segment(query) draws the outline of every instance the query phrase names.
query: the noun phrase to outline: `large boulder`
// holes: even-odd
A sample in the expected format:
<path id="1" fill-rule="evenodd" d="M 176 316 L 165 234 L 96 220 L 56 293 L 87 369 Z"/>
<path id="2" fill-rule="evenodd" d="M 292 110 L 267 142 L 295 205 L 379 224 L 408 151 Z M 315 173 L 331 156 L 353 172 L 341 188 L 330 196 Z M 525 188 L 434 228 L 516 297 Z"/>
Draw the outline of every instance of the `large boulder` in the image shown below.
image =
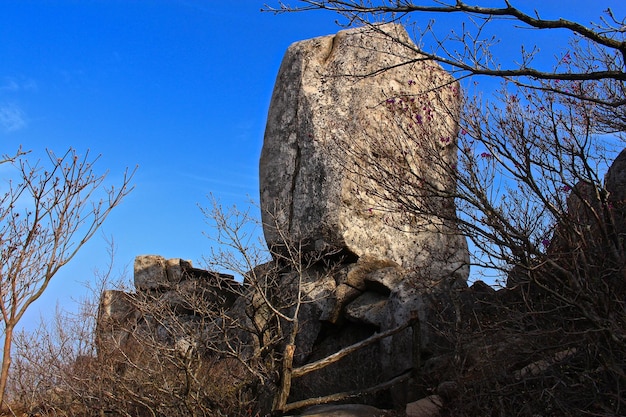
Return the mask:
<path id="1" fill-rule="evenodd" d="M 288 239 L 308 244 L 314 250 L 340 251 L 361 257 L 367 255 L 392 261 L 404 268 L 420 270 L 434 280 L 443 276 L 468 277 L 468 250 L 466 240 L 456 232 L 453 207 L 450 201 L 428 201 L 430 212 L 446 212 L 446 221 L 431 216 L 420 220 L 420 228 L 413 223 L 391 198 L 381 198 L 385 193 L 367 173 L 378 168 L 371 165 L 371 152 L 404 152 L 397 146 L 391 144 L 387 150 L 375 149 L 367 153 L 367 139 L 377 137 L 376 147 L 387 142 L 381 138 L 407 136 L 406 127 L 391 118 L 388 103 L 395 102 L 394 97 L 417 97 L 430 102 L 427 117 L 434 130 L 428 146 L 435 149 L 442 166 L 454 166 L 456 159 L 454 141 L 457 136 L 459 103 L 458 87 L 450 75 L 434 62 L 423 60 L 423 56 L 405 45 L 414 46 L 403 27 L 394 23 L 377 26 L 346 30 L 333 35 L 297 42 L 288 48 L 280 68 L 272 98 L 260 161 L 260 194 L 265 236 L 268 245 L 276 250 Z M 417 143 L 410 144 L 412 170 L 431 173 L 431 185 L 445 192 L 454 190 L 453 176 L 437 173 L 431 159 L 421 158 Z"/>

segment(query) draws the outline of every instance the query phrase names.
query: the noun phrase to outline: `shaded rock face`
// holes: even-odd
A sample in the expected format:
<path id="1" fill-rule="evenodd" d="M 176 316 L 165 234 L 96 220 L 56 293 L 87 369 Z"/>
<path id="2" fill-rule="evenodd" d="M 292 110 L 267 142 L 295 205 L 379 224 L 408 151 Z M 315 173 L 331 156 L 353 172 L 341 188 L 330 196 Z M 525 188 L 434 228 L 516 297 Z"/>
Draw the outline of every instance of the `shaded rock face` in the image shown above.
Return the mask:
<path id="1" fill-rule="evenodd" d="M 97 345 L 99 354 L 110 354 L 119 346 L 129 346 L 132 338 L 132 330 L 136 327 L 141 315 L 135 304 L 131 295 L 123 291 L 113 290 L 105 290 L 101 296 L 99 305 L 97 325 Z"/>
<path id="2" fill-rule="evenodd" d="M 624 149 L 616 158 L 605 176 L 605 188 L 608 193 L 608 200 L 613 212 L 613 219 L 615 226 L 615 232 L 620 239 L 625 239 L 626 235 L 626 149 Z"/>
<path id="3" fill-rule="evenodd" d="M 598 259 L 610 250 L 606 245 L 619 247 L 626 237 L 626 148 L 615 159 L 606 173 L 603 186 L 580 180 L 572 189 L 566 200 L 567 214 L 567 221 L 557 224 L 548 251 L 551 256 L 560 257 L 567 263 L 572 261 L 568 259 L 580 244 L 579 239 L 584 242 L 587 256 L 593 253 L 592 258 Z M 578 229 L 573 235 L 572 228 Z M 579 238 L 584 235 L 584 239 Z"/>
<path id="4" fill-rule="evenodd" d="M 609 194 L 609 200 L 616 204 L 626 204 L 626 149 L 624 149 L 616 158 L 606 174 L 605 181 L 605 186 Z"/>
<path id="5" fill-rule="evenodd" d="M 433 108 L 432 123 L 437 126 L 439 137 L 456 138 L 459 99 L 452 91 L 456 85 L 451 77 L 433 62 L 421 61 L 380 72 L 380 68 L 388 68 L 422 56 L 391 40 L 382 31 L 413 45 L 403 27 L 394 23 L 375 27 L 346 30 L 334 35 L 298 42 L 290 46 L 285 55 L 274 88 L 260 161 L 260 195 L 265 237 L 269 247 L 278 247 L 282 243 L 276 227 L 286 232 L 291 240 L 308 242 L 313 249 L 344 250 L 359 257 L 367 255 L 390 260 L 405 268 L 429 269 L 432 274 L 453 272 L 460 278 L 467 279 L 468 248 L 464 238 L 450 233 L 444 234 L 426 225 L 418 235 L 397 209 L 389 206 L 390 202 L 372 197 L 373 193 L 363 191 L 377 184 L 363 184 L 364 177 L 358 170 L 376 168 L 364 166 L 353 146 L 356 140 L 362 142 L 368 137 L 391 137 L 405 134 L 402 127 L 392 121 L 384 104 L 386 100 L 398 94 L 417 95 L 448 84 L 451 90 L 439 89 L 432 93 L 432 102 L 446 102 Z M 449 146 L 440 152 L 447 164 L 453 164 L 456 158 L 456 146 Z M 454 185 L 450 178 L 433 178 L 442 189 L 451 189 Z M 424 160 L 415 162 L 417 170 L 428 170 Z M 389 209 L 374 212 L 371 207 L 385 207 Z M 434 258 L 441 260 L 436 268 L 432 268 Z M 391 147 L 383 152 L 401 152 Z M 423 223 L 435 223 L 431 217 Z"/>

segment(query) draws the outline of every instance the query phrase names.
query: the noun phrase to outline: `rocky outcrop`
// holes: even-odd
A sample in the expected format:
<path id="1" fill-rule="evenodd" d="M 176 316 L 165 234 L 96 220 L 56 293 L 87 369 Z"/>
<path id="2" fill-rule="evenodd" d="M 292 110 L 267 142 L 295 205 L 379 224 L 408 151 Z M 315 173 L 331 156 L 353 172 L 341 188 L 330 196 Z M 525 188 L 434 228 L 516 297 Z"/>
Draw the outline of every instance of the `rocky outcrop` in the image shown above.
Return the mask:
<path id="1" fill-rule="evenodd" d="M 139 321 L 141 316 L 132 295 L 126 292 L 117 290 L 104 290 L 101 296 L 98 311 L 97 328 L 97 347 L 100 355 L 110 355 L 120 347 L 123 347 L 123 351 L 130 351 L 133 330 Z"/>
<path id="2" fill-rule="evenodd" d="M 397 137 L 405 134 L 403 126 L 390 119 L 385 102 L 398 95 L 427 97 L 433 107 L 429 111 L 430 123 L 437 127 L 437 134 L 429 139 L 438 146 L 441 137 L 448 138 L 440 157 L 452 166 L 456 158 L 456 146 L 451 146 L 456 138 L 459 100 L 452 77 L 431 61 L 424 61 L 423 56 L 404 45 L 413 45 L 404 28 L 396 23 L 378 26 L 346 30 L 333 35 L 297 42 L 289 47 L 281 65 L 272 97 L 259 167 L 261 204 L 266 242 L 270 247 L 279 248 L 284 243 L 278 229 L 294 241 L 306 241 L 311 249 L 334 251 L 392 261 L 406 269 L 420 270 L 434 280 L 451 275 L 463 280 L 467 278 L 468 249 L 464 238 L 450 230 L 444 234 L 435 225 L 441 222 L 433 216 L 424 220 L 419 234 L 409 224 L 396 203 L 374 196 L 386 192 L 368 180 L 366 170 L 378 169 L 362 158 L 368 137 Z M 431 179 L 441 190 L 452 190 L 455 185 L 448 175 Z M 417 152 L 412 170 L 435 171 Z M 402 149 L 390 145 L 385 149 L 372 149 L 371 152 L 401 154 Z M 441 210 L 451 210 L 442 204 Z"/>
<path id="3" fill-rule="evenodd" d="M 206 316 L 211 312 L 227 310 L 232 306 L 241 293 L 241 284 L 235 281 L 232 275 L 215 273 L 193 267 L 191 262 L 180 259 L 167 259 L 157 255 L 143 255 L 136 257 L 134 265 L 134 281 L 135 291 L 105 290 L 101 296 L 98 312 L 97 329 L 97 343 L 99 352 L 122 352 L 127 355 L 139 352 L 138 346 L 146 344 L 136 338 L 142 334 L 148 338 L 155 337 L 160 338 L 174 346 L 182 346 L 187 342 L 176 337 L 176 333 L 181 333 L 181 338 L 185 338 L 184 332 L 172 330 L 182 324 L 195 322 L 197 317 Z M 168 328 L 167 321 L 177 322 Z"/>

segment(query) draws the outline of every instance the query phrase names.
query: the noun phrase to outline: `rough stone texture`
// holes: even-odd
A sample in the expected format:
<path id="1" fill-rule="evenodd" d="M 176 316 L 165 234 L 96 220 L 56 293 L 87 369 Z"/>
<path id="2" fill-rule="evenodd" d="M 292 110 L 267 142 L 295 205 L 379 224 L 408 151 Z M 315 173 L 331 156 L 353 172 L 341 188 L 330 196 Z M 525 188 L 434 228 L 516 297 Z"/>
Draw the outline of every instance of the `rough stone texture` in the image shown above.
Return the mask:
<path id="1" fill-rule="evenodd" d="M 370 28 L 351 29 L 332 35 L 294 43 L 287 51 L 280 68 L 272 98 L 260 161 L 260 191 L 265 237 L 270 247 L 279 247 L 282 243 L 275 226 L 287 232 L 291 239 L 304 241 L 317 250 L 345 250 L 360 257 L 367 256 L 393 261 L 405 268 L 428 269 L 436 276 L 456 275 L 465 280 L 469 271 L 458 266 L 468 264 L 468 251 L 465 239 L 451 234 L 443 235 L 427 225 L 418 235 L 407 224 L 405 216 L 393 209 L 383 213 L 373 213 L 368 207 L 389 206 L 389 202 L 374 200 L 357 185 L 364 179 L 354 170 L 360 163 L 349 150 L 355 140 L 361 140 L 369 135 L 399 135 L 401 127 L 389 122 L 384 103 L 386 99 L 400 93 L 417 94 L 453 81 L 435 62 L 422 61 L 375 73 L 380 69 L 422 57 L 379 32 L 385 32 L 411 45 L 410 39 L 401 25 L 389 24 Z M 433 124 L 438 125 L 442 136 L 454 138 L 457 131 L 458 99 L 449 94 L 449 108 L 435 108 Z M 449 147 L 441 155 L 452 164 L 456 157 L 454 145 Z M 449 178 L 439 178 L 441 188 L 455 187 Z"/>
<path id="2" fill-rule="evenodd" d="M 560 258 L 566 265 L 570 261 L 567 256 L 575 250 L 581 235 L 587 246 L 588 256 L 603 255 L 607 249 L 598 243 L 610 239 L 623 239 L 626 234 L 626 148 L 616 158 L 609 168 L 605 176 L 603 189 L 587 181 L 579 181 L 572 189 L 566 200 L 567 210 L 567 223 L 561 223 L 557 224 L 548 249 L 548 253 L 555 258 Z M 506 285 L 510 287 L 525 281 L 525 278 L 521 272 L 517 274 L 510 274 Z M 570 225 L 579 225 L 578 235 L 572 235 Z M 592 251 L 596 251 L 596 255 L 592 255 Z M 605 201 L 607 207 L 602 207 Z M 608 236 L 604 235 L 608 232 Z"/>
<path id="3" fill-rule="evenodd" d="M 379 184 L 367 177 L 365 170 L 377 169 L 363 162 L 356 149 L 355 141 L 367 149 L 367 138 L 385 138 L 403 135 L 403 126 L 390 116 L 387 99 L 401 95 L 426 97 L 432 105 L 433 137 L 426 138 L 446 165 L 456 162 L 456 147 L 439 143 L 441 137 L 456 138 L 459 101 L 452 78 L 433 62 L 422 61 L 376 72 L 422 56 L 393 41 L 385 33 L 412 44 L 406 32 L 400 25 L 390 24 L 375 27 L 346 30 L 334 35 L 298 42 L 289 47 L 279 71 L 271 103 L 260 162 L 260 193 L 265 237 L 269 247 L 278 251 L 283 243 L 277 227 L 292 241 L 306 243 L 305 249 L 348 255 L 342 267 L 318 280 L 311 276 L 305 288 L 319 288 L 318 292 L 306 290 L 310 299 L 304 309 L 296 365 L 347 346 L 336 334 L 356 335 L 388 330 L 406 324 L 415 313 L 423 320 L 435 318 L 434 305 L 426 294 L 465 284 L 468 274 L 469 255 L 466 240 L 433 216 L 416 225 L 388 201 L 374 195 Z M 367 387 L 406 372 L 414 365 L 413 328 L 409 328 L 377 345 L 371 362 L 380 373 L 362 376 L 360 383 Z M 412 170 L 423 172 L 441 189 L 450 190 L 455 186 L 450 176 L 439 175 L 414 143 Z M 437 206 L 448 215 L 455 210 L 448 202 L 425 201 L 431 207 Z M 427 347 L 433 338 L 427 325 L 422 325 L 419 338 Z M 349 384 L 342 386 L 337 377 L 332 385 L 340 390 L 352 388 Z M 402 149 L 391 147 L 383 150 L 394 155 Z M 293 391 L 307 388 L 296 380 Z M 322 375 L 314 384 L 327 386 Z M 401 403 L 408 395 L 400 393 L 397 400 Z M 441 227 L 448 227 L 452 233 L 441 233 Z M 387 208 L 380 212 L 370 207 Z"/>
<path id="4" fill-rule="evenodd" d="M 133 301 L 133 296 L 123 291 L 113 290 L 104 290 L 101 296 L 98 311 L 96 339 L 98 351 L 103 354 L 110 351 L 115 348 L 128 345 L 133 329 L 139 318 L 140 314 Z"/>
<path id="5" fill-rule="evenodd" d="M 380 328 L 384 323 L 384 317 L 381 313 L 385 310 L 388 300 L 386 296 L 373 292 L 366 292 L 355 300 L 346 306 L 345 311 L 345 315 L 348 320 L 372 325 Z"/>
<path id="6" fill-rule="evenodd" d="M 167 261 L 163 257 L 155 255 L 145 255 L 141 256 L 136 256 L 134 264 L 134 282 L 135 288 L 142 290 L 153 289 L 157 289 L 161 287 L 167 287 L 169 283 L 168 284 L 165 261 Z"/>
<path id="7" fill-rule="evenodd" d="M 626 149 L 624 149 L 616 158 L 606 174 L 605 181 L 605 187 L 609 193 L 609 200 L 615 203 L 621 203 L 623 206 L 626 202 Z"/>
<path id="8" fill-rule="evenodd" d="M 364 281 L 367 288 L 376 288 L 383 293 L 389 293 L 400 285 L 406 277 L 406 272 L 400 268 L 396 267 L 387 267 L 372 272 L 366 275 Z"/>
<path id="9" fill-rule="evenodd" d="M 613 219 L 615 223 L 615 231 L 622 240 L 626 234 L 626 149 L 624 149 L 616 158 L 606 174 L 605 181 L 605 187 L 608 193 L 608 200 L 613 209 Z"/>
<path id="10" fill-rule="evenodd" d="M 197 317 L 231 308 L 241 293 L 241 286 L 229 275 L 193 268 L 191 262 L 177 258 L 169 259 L 156 255 L 140 255 L 135 258 L 134 269 L 134 278 L 135 292 L 128 292 L 113 290 L 104 291 L 100 300 L 97 324 L 98 346 L 99 351 L 114 355 L 116 351 L 126 354 L 137 354 L 142 344 L 141 337 L 143 331 L 147 337 L 155 336 L 159 340 L 170 344 L 178 349 L 182 349 L 190 343 L 183 334 L 179 338 L 176 333 L 194 326 Z M 162 313 L 162 317 L 156 319 L 152 316 L 156 312 Z M 150 312 L 146 315 L 141 313 L 147 307 Z"/>
<path id="11" fill-rule="evenodd" d="M 177 283 L 183 280 L 185 270 L 192 267 L 191 261 L 186 261 L 178 258 L 166 260 L 164 257 L 157 255 L 142 255 L 135 258 L 134 267 L 134 286 L 139 290 L 161 290 L 166 288 L 170 288 Z"/>
<path id="12" fill-rule="evenodd" d="M 407 324 L 416 314 L 423 325 L 408 327 L 394 336 L 360 350 L 319 371 L 293 380 L 290 401 L 373 387 L 412 370 L 423 352 L 438 353 L 432 329 L 437 329 L 441 302 L 451 302 L 438 294 L 466 284 L 469 256 L 465 239 L 453 233 L 443 233 L 435 226 L 439 219 L 428 219 L 420 230 L 406 222 L 406 217 L 391 210 L 383 216 L 367 208 L 387 205 L 359 189 L 360 179 L 354 167 L 362 166 L 350 149 L 357 137 L 399 135 L 398 126 L 388 121 L 383 102 L 396 94 L 431 94 L 424 92 L 453 80 L 436 63 L 420 61 L 366 77 L 358 77 L 420 56 L 389 40 L 380 30 L 411 43 L 403 27 L 394 24 L 346 31 L 294 44 L 287 50 L 274 90 L 260 163 L 261 202 L 265 237 L 269 247 L 279 251 L 282 243 L 275 226 L 287 233 L 288 239 L 307 244 L 305 251 L 325 251 L 325 256 L 303 270 L 278 261 L 256 267 L 245 276 L 246 285 L 241 286 L 230 277 L 193 268 L 190 262 L 153 255 L 140 256 L 135 260 L 134 279 L 136 295 L 104 294 L 100 316 L 128 327 L 125 316 L 137 323 L 150 320 L 124 304 L 126 298 L 140 297 L 172 314 L 158 323 L 150 323 L 150 331 L 184 354 L 195 346 L 187 335 L 170 333 L 170 317 L 193 331 L 188 334 L 212 334 L 210 326 L 219 327 L 219 322 L 208 320 L 198 328 L 202 314 L 190 301 L 199 300 L 206 309 L 214 307 L 243 326 L 265 329 L 258 340 L 238 328 L 229 330 L 229 339 L 242 341 L 243 357 L 271 341 L 272 312 L 255 289 L 267 288 L 274 298 L 287 305 L 299 288 L 302 294 L 294 367 L 313 362 L 378 333 Z M 449 108 L 434 108 L 433 122 L 443 136 L 456 138 L 459 99 L 449 94 Z M 380 406 L 401 406 L 421 396 L 399 383 L 394 390 L 373 394 L 358 400 Z M 375 415 L 376 409 L 354 408 L 325 410 L 338 416 Z M 443 146 L 432 138 L 446 163 L 455 162 L 455 146 Z M 454 186 L 450 178 L 433 177 L 443 190 Z M 285 319 L 280 328 L 287 334 L 291 325 Z M 416 167 L 427 170 L 426 161 L 416 160 Z M 455 210 L 448 204 L 440 209 Z"/>
<path id="13" fill-rule="evenodd" d="M 121 322 L 128 319 L 136 310 L 132 302 L 131 297 L 129 294 L 123 291 L 115 290 L 105 290 L 101 296 L 99 308 L 99 320 Z"/>
<path id="14" fill-rule="evenodd" d="M 366 255 L 366 256 L 361 257 L 353 264 L 350 263 L 345 278 L 345 284 L 362 291 L 366 289 L 366 278 L 372 273 L 385 268 L 397 266 L 393 261 L 377 259 L 373 256 Z"/>

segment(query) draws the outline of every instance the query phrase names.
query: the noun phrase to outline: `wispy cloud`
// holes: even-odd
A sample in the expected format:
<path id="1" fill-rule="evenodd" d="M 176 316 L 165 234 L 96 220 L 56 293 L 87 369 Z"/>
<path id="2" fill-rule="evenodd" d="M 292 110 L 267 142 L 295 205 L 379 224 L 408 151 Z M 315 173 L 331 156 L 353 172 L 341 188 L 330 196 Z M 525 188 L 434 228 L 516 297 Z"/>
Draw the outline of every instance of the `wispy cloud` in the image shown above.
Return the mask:
<path id="1" fill-rule="evenodd" d="M 38 88 L 36 81 L 30 78 L 4 77 L 0 83 L 0 91 L 6 92 L 31 91 L 36 91 Z"/>
<path id="2" fill-rule="evenodd" d="M 27 124 L 26 121 L 26 117 L 24 111 L 20 107 L 15 104 L 11 103 L 0 103 L 0 129 L 7 133 L 16 131 L 25 128 Z"/>
<path id="3" fill-rule="evenodd" d="M 12 92 L 17 91 L 21 88 L 20 87 L 16 80 L 12 78 L 5 78 L 0 86 L 0 90 L 5 91 Z"/>

